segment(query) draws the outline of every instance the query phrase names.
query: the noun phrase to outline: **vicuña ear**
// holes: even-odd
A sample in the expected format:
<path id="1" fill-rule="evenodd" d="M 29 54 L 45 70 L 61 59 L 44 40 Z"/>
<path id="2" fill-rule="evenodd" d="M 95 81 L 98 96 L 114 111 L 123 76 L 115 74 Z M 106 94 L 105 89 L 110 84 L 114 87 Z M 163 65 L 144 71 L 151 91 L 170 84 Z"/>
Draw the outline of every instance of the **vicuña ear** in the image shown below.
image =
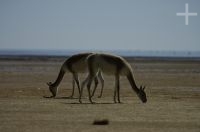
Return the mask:
<path id="1" fill-rule="evenodd" d="M 47 82 L 47 84 L 49 87 L 52 83 L 51 82 Z"/>
<path id="2" fill-rule="evenodd" d="M 140 90 L 142 90 L 142 86 L 140 86 Z"/>
<path id="3" fill-rule="evenodd" d="M 144 91 L 146 87 L 145 85 L 142 89 Z"/>

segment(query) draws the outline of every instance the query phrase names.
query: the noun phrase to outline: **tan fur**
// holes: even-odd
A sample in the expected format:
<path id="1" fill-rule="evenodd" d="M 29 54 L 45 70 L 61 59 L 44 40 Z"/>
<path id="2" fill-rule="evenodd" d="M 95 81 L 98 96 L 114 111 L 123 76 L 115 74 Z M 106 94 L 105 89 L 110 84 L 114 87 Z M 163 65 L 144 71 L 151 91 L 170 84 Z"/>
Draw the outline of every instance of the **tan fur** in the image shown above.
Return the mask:
<path id="1" fill-rule="evenodd" d="M 142 102 L 146 102 L 147 101 L 145 91 L 144 93 L 144 88 L 140 87 L 140 90 L 136 85 L 133 76 L 133 72 L 131 66 L 125 59 L 121 57 L 116 55 L 106 54 L 92 54 L 87 57 L 88 70 L 89 73 L 87 77 L 83 82 L 81 86 L 81 93 L 79 99 L 80 104 L 82 102 L 81 99 L 83 88 L 86 84 L 87 84 L 89 99 L 90 102 L 93 103 L 91 98 L 90 89 L 91 83 L 99 71 L 101 71 L 105 74 L 111 75 L 115 76 L 115 80 L 114 99 L 115 104 L 116 102 L 116 93 L 118 97 L 118 101 L 120 104 L 120 94 L 119 89 L 120 91 L 119 80 L 120 76 L 126 76 L 129 81 L 131 85 L 133 90 L 135 91 L 138 96 L 142 101 Z"/>
<path id="2" fill-rule="evenodd" d="M 55 82 L 54 83 L 48 82 L 50 83 L 46 83 L 49 85 L 49 89 L 53 95 L 54 98 L 57 94 L 58 89 L 58 85 L 59 85 L 65 73 L 65 72 L 69 71 L 73 76 L 73 89 L 71 97 L 73 97 L 75 84 L 76 83 L 80 94 L 80 87 L 79 82 L 78 73 L 86 73 L 88 68 L 87 67 L 86 58 L 93 53 L 80 53 L 82 54 L 77 54 L 70 57 L 65 61 L 61 67 L 59 74 Z M 102 96 L 104 79 L 103 78 L 100 72 L 99 72 L 98 76 L 100 79 L 102 84 L 102 88 L 101 92 L 100 97 Z M 98 79 L 96 77 L 95 79 L 95 87 L 93 93 L 93 95 L 95 91 L 98 83 Z"/>

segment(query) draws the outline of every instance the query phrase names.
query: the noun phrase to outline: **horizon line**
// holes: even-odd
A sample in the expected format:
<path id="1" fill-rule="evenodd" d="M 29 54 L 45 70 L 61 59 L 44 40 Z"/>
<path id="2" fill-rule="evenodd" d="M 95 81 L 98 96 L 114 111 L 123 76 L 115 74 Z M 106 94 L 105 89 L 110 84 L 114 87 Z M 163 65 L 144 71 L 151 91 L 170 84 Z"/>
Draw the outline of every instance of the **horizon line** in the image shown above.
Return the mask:
<path id="1" fill-rule="evenodd" d="M 64 49 L 60 50 L 56 49 L 48 49 L 50 50 L 44 49 L 39 49 L 41 50 L 33 49 L 34 50 L 28 49 L 29 50 L 23 49 L 4 49 L 0 49 L 0 56 L 7 56 L 5 55 L 12 56 L 69 56 L 75 54 L 77 54 L 77 52 L 97 52 L 101 53 L 103 52 L 107 52 L 123 56 L 128 56 L 147 57 L 200 57 L 200 51 L 174 51 L 150 50 L 118 50 L 97 50 L 98 49 L 88 50 L 82 49 L 80 50 L 76 49 L 72 50 L 68 49 L 69 50 Z"/>

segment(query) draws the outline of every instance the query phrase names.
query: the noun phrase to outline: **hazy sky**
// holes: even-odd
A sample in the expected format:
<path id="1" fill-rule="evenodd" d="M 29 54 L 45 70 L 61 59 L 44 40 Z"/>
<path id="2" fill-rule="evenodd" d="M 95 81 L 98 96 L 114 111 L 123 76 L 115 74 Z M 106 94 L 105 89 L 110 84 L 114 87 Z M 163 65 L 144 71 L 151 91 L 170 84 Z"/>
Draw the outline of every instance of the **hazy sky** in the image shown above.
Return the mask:
<path id="1" fill-rule="evenodd" d="M 120 49 L 125 50 L 157 50 L 200 51 L 200 0 L 0 0 L 0 49 L 68 49 L 77 49 L 116 50 Z M 189 12 L 195 12 L 199 15 L 189 17 L 189 25 L 185 26 L 185 17 L 175 15 L 179 12 L 185 12 L 185 3 L 189 3 Z"/>

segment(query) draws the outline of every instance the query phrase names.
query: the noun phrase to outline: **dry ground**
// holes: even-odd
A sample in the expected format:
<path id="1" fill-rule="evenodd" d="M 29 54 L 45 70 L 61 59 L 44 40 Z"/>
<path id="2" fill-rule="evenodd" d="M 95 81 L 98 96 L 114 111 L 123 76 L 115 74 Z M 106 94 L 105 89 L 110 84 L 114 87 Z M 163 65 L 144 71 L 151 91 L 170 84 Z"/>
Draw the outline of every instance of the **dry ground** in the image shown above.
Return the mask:
<path id="1" fill-rule="evenodd" d="M 110 76 L 105 76 L 105 90 L 101 99 L 97 98 L 100 88 L 99 86 L 93 99 L 97 104 L 90 104 L 87 98 L 87 93 L 85 88 L 84 93 L 83 104 L 79 104 L 77 98 L 72 99 L 62 98 L 70 96 L 72 86 L 71 81 L 72 76 L 68 73 L 66 74 L 59 88 L 59 93 L 57 99 L 43 98 L 43 96 L 50 96 L 46 82 L 50 81 L 54 81 L 57 76 L 59 69 L 65 58 L 47 58 L 43 59 L 39 58 L 35 59 L 31 58 L 22 59 L 0 59 L 0 132 L 13 132 L 17 131 L 22 132 L 24 131 L 29 132 L 55 132 L 83 131 L 90 132 L 99 131 L 120 132 L 124 131 L 143 132 L 155 132 L 159 131 L 163 132 L 167 131 L 171 132 L 175 131 L 186 132 L 200 132 L 200 61 L 176 60 L 169 61 L 169 60 L 133 59 L 128 58 L 134 70 L 135 80 L 138 85 L 146 85 L 146 89 L 148 101 L 145 105 L 140 101 L 132 90 L 126 78 L 122 77 L 121 80 L 121 98 L 122 104 L 113 104 L 113 96 L 114 78 Z M 101 126 L 92 125 L 93 121 L 97 119 L 109 119 L 109 125 Z M 76 93 L 75 97 L 78 97 L 76 89 Z"/>

